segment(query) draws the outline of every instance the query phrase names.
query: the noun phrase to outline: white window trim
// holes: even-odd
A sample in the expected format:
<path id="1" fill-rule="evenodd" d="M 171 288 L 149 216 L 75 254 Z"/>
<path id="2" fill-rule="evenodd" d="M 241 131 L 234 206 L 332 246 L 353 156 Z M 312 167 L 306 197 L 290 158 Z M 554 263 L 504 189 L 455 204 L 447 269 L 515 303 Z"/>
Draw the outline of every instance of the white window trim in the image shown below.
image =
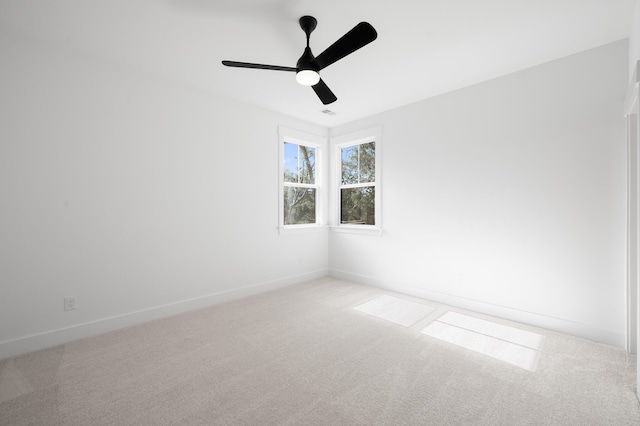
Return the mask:
<path id="1" fill-rule="evenodd" d="M 331 166 L 331 178 L 330 227 L 332 232 L 345 233 L 352 233 L 364 235 L 377 235 L 381 236 L 383 232 L 382 221 L 382 130 L 380 126 L 338 136 L 332 136 L 330 139 L 332 157 Z M 375 143 L 375 190 L 376 194 L 375 201 L 375 225 L 352 225 L 340 223 L 340 193 L 341 171 L 341 149 L 346 147 L 374 141 Z M 371 186 L 370 182 L 363 186 Z M 357 184 L 349 186 L 358 186 L 364 184 Z"/>
<path id="2" fill-rule="evenodd" d="M 279 157 L 278 164 L 278 189 L 279 193 L 278 198 L 278 231 L 280 235 L 323 231 L 327 226 L 327 189 L 326 174 L 325 170 L 327 138 L 282 126 L 278 126 L 278 153 Z M 316 224 L 308 224 L 284 225 L 284 187 L 285 185 L 283 173 L 284 167 L 284 142 L 288 142 L 315 148 L 316 152 L 315 164 L 316 166 L 316 184 L 308 186 L 316 188 Z M 307 186 L 303 184 L 299 186 Z"/>

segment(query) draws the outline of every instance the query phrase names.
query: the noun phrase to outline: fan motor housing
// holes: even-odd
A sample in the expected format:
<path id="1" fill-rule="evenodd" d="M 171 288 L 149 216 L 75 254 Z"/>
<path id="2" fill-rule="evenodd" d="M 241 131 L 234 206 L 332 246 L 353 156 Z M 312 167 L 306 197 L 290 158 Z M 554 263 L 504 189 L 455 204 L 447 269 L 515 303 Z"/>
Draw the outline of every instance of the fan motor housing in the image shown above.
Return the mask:
<path id="1" fill-rule="evenodd" d="M 304 52 L 297 62 L 296 67 L 297 71 L 306 70 L 312 70 L 317 72 L 319 71 L 319 67 L 315 61 L 315 57 L 312 53 L 311 49 L 308 47 L 306 47 Z"/>

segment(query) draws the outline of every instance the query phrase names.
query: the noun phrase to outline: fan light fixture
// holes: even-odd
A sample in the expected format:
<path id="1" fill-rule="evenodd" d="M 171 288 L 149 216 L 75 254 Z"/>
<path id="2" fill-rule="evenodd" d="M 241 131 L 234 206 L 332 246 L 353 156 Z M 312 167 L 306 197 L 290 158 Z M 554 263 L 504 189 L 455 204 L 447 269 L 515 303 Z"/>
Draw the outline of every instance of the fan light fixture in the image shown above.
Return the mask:
<path id="1" fill-rule="evenodd" d="M 314 86 L 320 81 L 320 77 L 319 73 L 313 70 L 299 70 L 296 75 L 296 81 L 300 84 L 304 86 Z"/>

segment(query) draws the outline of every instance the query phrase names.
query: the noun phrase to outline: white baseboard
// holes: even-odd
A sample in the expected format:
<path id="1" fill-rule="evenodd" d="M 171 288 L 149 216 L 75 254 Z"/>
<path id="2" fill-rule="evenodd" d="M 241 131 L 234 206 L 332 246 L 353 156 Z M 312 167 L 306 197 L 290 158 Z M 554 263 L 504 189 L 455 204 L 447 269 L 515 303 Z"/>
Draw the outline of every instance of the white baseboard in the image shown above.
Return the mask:
<path id="1" fill-rule="evenodd" d="M 471 311 L 550 330 L 603 343 L 624 349 L 626 342 L 626 335 L 592 325 L 525 311 L 435 291 L 413 286 L 394 283 L 368 276 L 361 275 L 339 270 L 331 269 L 329 275 L 333 277 L 380 288 L 464 309 Z"/>
<path id="2" fill-rule="evenodd" d="M 0 360 L 11 357 L 66 343 L 83 338 L 135 325 L 234 300 L 327 276 L 329 270 L 323 269 L 307 273 L 254 284 L 235 289 L 224 291 L 173 303 L 79 324 L 64 328 L 44 332 L 6 341 L 0 343 Z"/>

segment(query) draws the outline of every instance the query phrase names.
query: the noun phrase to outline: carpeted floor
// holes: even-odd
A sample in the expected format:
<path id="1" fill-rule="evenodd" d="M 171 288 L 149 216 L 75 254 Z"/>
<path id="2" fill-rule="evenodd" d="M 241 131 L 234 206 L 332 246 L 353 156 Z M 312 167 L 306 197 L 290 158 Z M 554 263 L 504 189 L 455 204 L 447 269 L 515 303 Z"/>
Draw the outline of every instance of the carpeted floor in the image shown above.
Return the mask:
<path id="1" fill-rule="evenodd" d="M 331 278 L 327 278 L 82 340 L 30 354 L 0 361 L 0 425 L 445 425 L 640 425 L 640 408 L 635 393 L 636 358 L 619 349 L 586 340 L 469 313 L 434 303 Z M 424 328 L 449 310 L 542 335 L 534 369 L 529 370 L 422 333 Z M 388 295 L 427 305 L 426 316 L 408 327 L 353 309 L 383 295 Z"/>

